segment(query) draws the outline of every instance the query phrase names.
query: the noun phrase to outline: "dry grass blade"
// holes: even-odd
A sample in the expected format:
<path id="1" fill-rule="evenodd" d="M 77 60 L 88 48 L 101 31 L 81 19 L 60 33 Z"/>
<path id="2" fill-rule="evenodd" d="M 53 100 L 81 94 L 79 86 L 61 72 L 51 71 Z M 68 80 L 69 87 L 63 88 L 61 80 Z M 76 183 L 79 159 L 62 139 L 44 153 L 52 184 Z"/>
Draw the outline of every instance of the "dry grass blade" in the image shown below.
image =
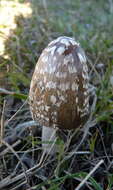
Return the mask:
<path id="1" fill-rule="evenodd" d="M 0 152 L 0 157 L 5 155 L 6 154 L 10 151 L 8 147 L 6 149 Z M 21 140 L 17 140 L 14 144 L 11 145 L 12 147 L 13 148 L 21 143 Z"/>
<path id="2" fill-rule="evenodd" d="M 2 142 L 5 146 L 9 147 L 7 148 L 11 150 L 11 151 L 17 158 L 21 164 L 22 168 L 24 172 L 25 180 L 26 178 L 26 183 L 29 184 L 28 181 L 28 177 L 26 171 L 24 167 L 24 165 L 20 158 L 13 148 L 12 149 L 12 145 L 11 147 L 7 142 L 6 143 L 3 139 Z"/>
<path id="3" fill-rule="evenodd" d="M 1 119 L 1 123 L 0 136 L 0 140 L 1 142 L 0 143 L 2 144 L 2 140 L 4 136 L 4 115 L 6 102 L 4 99 L 3 109 Z"/>
<path id="4" fill-rule="evenodd" d="M 0 189 L 1 189 L 18 181 L 24 178 L 25 178 L 25 173 L 24 172 L 14 177 L 11 176 L 11 175 L 7 177 L 1 181 L 0 182 Z M 37 169 L 41 169 L 43 167 L 39 164 L 41 163 L 38 164 L 31 168 L 27 170 L 26 171 L 27 177 L 30 176 L 34 175 L 37 171 Z M 46 163 L 44 166 L 45 166 L 48 164 Z"/>
<path id="5" fill-rule="evenodd" d="M 11 190 L 16 190 L 21 187 L 21 186 L 26 184 L 26 182 L 24 181 L 22 182 L 14 187 L 15 188 L 11 188 Z M 31 190 L 31 188 L 28 189 Z"/>
<path id="6" fill-rule="evenodd" d="M 26 104 L 27 103 L 27 99 L 22 105 L 12 117 L 7 121 L 6 121 L 5 125 L 6 125 L 15 117 Z"/>
<path id="7" fill-rule="evenodd" d="M 87 151 L 75 151 L 77 152 L 72 151 L 68 153 L 71 157 L 74 155 L 78 155 L 91 154 L 91 152 Z"/>
<path id="8" fill-rule="evenodd" d="M 100 166 L 100 165 L 104 163 L 104 160 L 100 160 L 99 162 L 91 171 L 83 180 L 78 186 L 75 190 L 80 190 L 81 188 L 91 176 Z"/>
<path id="9" fill-rule="evenodd" d="M 21 128 L 25 128 L 29 127 L 30 129 L 30 127 L 39 125 L 38 122 L 36 122 L 32 120 L 33 121 L 29 121 L 21 123 L 17 125 L 16 129 Z"/>
<path id="10" fill-rule="evenodd" d="M 1 142 L 9 148 L 7 149 L 9 149 L 13 152 L 20 162 L 23 167 L 24 171 L 23 173 L 13 178 L 12 177 L 11 175 L 4 179 L 0 182 L 0 189 L 5 187 L 16 182 L 16 181 L 20 180 L 25 177 L 26 179 L 26 184 L 27 182 L 28 177 L 31 173 L 32 176 L 34 172 L 33 173 L 34 169 L 36 172 L 36 169 L 44 167 L 44 163 L 47 159 L 48 157 L 48 153 L 45 158 L 44 155 L 45 157 L 45 153 L 44 151 L 40 160 L 39 164 L 37 164 L 37 165 L 33 167 L 28 170 L 25 170 L 23 164 L 20 159 L 18 155 L 10 145 L 4 141 Z M 54 145 L 56 141 L 56 138 L 52 145 L 50 150 L 51 152 L 51 150 Z M 25 182 L 24 183 L 25 185 Z"/>

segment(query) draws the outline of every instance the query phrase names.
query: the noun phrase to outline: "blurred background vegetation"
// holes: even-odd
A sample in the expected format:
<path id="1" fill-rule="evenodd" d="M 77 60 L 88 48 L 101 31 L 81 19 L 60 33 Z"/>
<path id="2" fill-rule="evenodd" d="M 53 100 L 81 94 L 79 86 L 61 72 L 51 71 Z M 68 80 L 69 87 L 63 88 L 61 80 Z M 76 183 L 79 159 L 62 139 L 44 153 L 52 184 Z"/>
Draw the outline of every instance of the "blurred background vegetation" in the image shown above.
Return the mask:
<path id="1" fill-rule="evenodd" d="M 90 83 L 96 88 L 97 102 L 94 115 L 96 122 L 96 124 L 100 126 L 104 136 L 103 139 L 108 156 L 113 154 L 113 108 L 113 0 L 46 0 L 1 0 L 0 3 L 0 72 L 0 88 L 5 89 L 16 93 L 16 98 L 12 97 L 7 94 L 1 94 L 0 99 L 0 109 L 2 114 L 2 110 L 4 99 L 7 100 L 7 110 L 4 115 L 8 119 L 18 110 L 19 106 L 23 104 L 28 95 L 30 82 L 35 65 L 42 51 L 52 39 L 54 39 L 60 36 L 68 36 L 73 37 L 78 41 L 79 41 L 87 56 L 90 79 Z M 95 129 L 88 140 L 90 151 L 94 151 L 96 147 L 101 153 L 101 147 L 99 150 L 98 133 Z M 112 171 L 107 171 L 106 184 L 103 183 L 103 189 L 110 189 L 113 183 L 113 175 Z M 25 117 L 24 120 L 29 120 L 30 116 L 29 117 Z M 19 123 L 20 116 L 15 124 Z M 104 154 L 99 153 L 99 157 Z M 109 169 L 113 169 L 113 167 Z"/>
<path id="2" fill-rule="evenodd" d="M 105 119 L 109 124 L 111 121 L 111 112 L 113 107 L 111 101 L 113 84 L 112 80 L 113 58 L 113 21 L 112 23 L 113 15 L 113 2 L 110 0 L 92 0 L 94 1 L 86 0 L 87 1 L 79 0 L 65 0 L 61 1 L 49 0 L 7 0 L 9 1 L 2 0 L 0 7 L 1 14 L 0 29 L 0 41 L 1 46 L 0 51 L 0 86 L 4 87 L 17 93 L 20 93 L 20 100 L 26 97 L 21 95 L 22 93 L 28 95 L 29 87 L 33 70 L 38 59 L 44 47 L 46 47 L 49 42 L 59 36 L 64 35 L 71 36 L 75 38 L 81 45 L 84 49 L 86 53 L 88 60 L 89 71 L 90 77 L 90 83 L 97 87 L 97 92 L 99 99 L 97 107 L 99 119 Z M 0 98 L 1 106 L 4 97 L 2 96 Z"/>

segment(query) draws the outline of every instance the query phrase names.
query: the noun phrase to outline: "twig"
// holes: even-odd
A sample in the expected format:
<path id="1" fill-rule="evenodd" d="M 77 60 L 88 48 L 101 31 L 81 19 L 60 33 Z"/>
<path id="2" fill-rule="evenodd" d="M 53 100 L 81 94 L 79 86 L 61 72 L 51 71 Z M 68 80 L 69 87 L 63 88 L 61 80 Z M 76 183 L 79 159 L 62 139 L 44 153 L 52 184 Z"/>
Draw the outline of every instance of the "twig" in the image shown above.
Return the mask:
<path id="1" fill-rule="evenodd" d="M 0 134 L 0 140 L 1 142 L 0 143 L 2 144 L 2 140 L 4 136 L 4 115 L 6 102 L 4 99 L 3 108 L 1 119 L 1 127 L 0 131 L 1 129 Z"/>
<path id="2" fill-rule="evenodd" d="M 74 155 L 79 155 L 77 154 L 82 155 L 87 154 L 91 154 L 91 152 L 87 151 L 78 151 L 74 152 L 76 151 L 72 151 L 68 153 L 71 157 Z"/>
<path id="3" fill-rule="evenodd" d="M 87 181 L 91 176 L 100 166 L 100 165 L 104 163 L 104 160 L 100 160 L 100 161 L 92 170 L 83 180 L 76 188 L 75 190 L 80 190 L 80 189 Z"/>
<path id="4" fill-rule="evenodd" d="M 0 94 L 5 94 L 14 95 L 15 93 L 11 91 L 7 90 L 3 88 L 0 88 Z"/>

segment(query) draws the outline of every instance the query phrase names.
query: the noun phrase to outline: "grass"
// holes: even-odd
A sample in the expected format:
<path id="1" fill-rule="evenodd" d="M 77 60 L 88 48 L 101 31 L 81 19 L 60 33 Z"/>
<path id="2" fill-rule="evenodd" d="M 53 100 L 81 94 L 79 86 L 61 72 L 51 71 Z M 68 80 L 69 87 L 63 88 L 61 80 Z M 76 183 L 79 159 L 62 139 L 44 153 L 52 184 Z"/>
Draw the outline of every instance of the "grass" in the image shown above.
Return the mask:
<path id="1" fill-rule="evenodd" d="M 69 189 L 75 189 L 80 182 L 92 169 L 101 159 L 104 159 L 104 164 L 100 166 L 94 174 L 88 180 L 81 189 L 109 190 L 113 189 L 113 116 L 113 86 L 110 81 L 110 79 L 113 75 L 113 34 L 112 36 L 113 24 L 112 20 L 113 16 L 113 5 L 112 1 L 101 0 L 97 1 L 70 0 L 57 1 L 31 0 L 30 2 L 22 0 L 9 1 L 7 0 L 7 3 L 12 2 L 11 6 L 17 11 L 18 6 L 28 6 L 31 11 L 27 16 L 24 12 L 20 11 L 19 14 L 14 15 L 14 23 L 16 23 L 16 27 L 12 27 L 7 24 L 3 23 L 0 26 L 0 39 L 3 38 L 4 48 L 4 52 L 0 56 L 0 86 L 14 93 L 13 96 L 6 94 L 0 96 L 0 101 L 1 115 L 4 100 L 6 100 L 5 114 L 4 112 L 5 119 L 4 123 L 5 127 L 5 137 L 12 135 L 14 130 L 17 139 L 21 139 L 21 143 L 13 148 L 19 156 L 27 169 L 33 167 L 36 163 L 40 161 L 41 153 L 40 139 L 41 133 L 40 127 L 37 129 L 39 134 L 33 137 L 28 136 L 30 130 L 19 128 L 19 132 L 15 132 L 18 125 L 19 124 L 30 121 L 31 117 L 28 105 L 25 105 L 18 113 L 17 111 L 24 102 L 24 99 L 27 98 L 31 77 L 36 63 L 44 47 L 53 39 L 62 35 L 73 36 L 78 41 L 85 50 L 88 60 L 90 82 L 96 89 L 97 102 L 91 121 L 91 126 L 94 121 L 94 126 L 90 128 L 87 136 L 80 147 L 77 151 L 89 151 L 90 154 L 77 154 L 69 155 L 74 151 L 75 151 L 80 142 L 83 135 L 83 132 L 79 130 L 72 138 L 73 132 L 68 134 L 63 133 L 63 137 L 66 137 L 66 144 L 60 138 L 58 142 L 60 151 L 56 158 L 48 158 L 42 165 L 39 171 L 33 175 L 32 179 L 27 178 L 32 189 L 46 189 L 50 190 Z M 0 178 L 1 180 L 12 173 L 15 176 L 22 172 L 22 167 L 18 160 L 12 152 L 7 152 L 0 159 Z M 3 188 L 6 190 L 16 188 L 23 180 L 22 178 L 19 182 Z M 71 139 L 68 149 L 65 151 L 68 139 Z M 7 124 L 7 121 L 17 112 L 17 114 Z M 19 188 L 27 189 L 26 183 Z M 1 4 L 0 10 L 3 10 L 3 5 Z M 8 35 L 4 32 L 8 29 Z"/>

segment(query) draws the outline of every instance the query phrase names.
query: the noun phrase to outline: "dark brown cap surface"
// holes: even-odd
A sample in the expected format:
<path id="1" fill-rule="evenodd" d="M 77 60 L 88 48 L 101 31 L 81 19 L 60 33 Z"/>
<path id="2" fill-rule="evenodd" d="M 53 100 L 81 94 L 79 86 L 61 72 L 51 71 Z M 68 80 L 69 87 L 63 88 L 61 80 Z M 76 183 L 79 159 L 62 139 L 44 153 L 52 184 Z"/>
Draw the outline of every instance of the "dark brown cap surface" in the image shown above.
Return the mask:
<path id="1" fill-rule="evenodd" d="M 89 109 L 89 105 L 88 82 L 88 70 L 85 55 L 83 51 L 77 42 L 73 38 L 65 37 L 60 37 L 50 43 L 44 50 L 41 55 L 38 61 L 32 78 L 29 95 L 31 112 L 34 120 L 38 121 L 40 125 L 50 127 L 58 127 L 64 129 L 73 129 L 82 125 L 85 121 L 88 115 Z"/>

